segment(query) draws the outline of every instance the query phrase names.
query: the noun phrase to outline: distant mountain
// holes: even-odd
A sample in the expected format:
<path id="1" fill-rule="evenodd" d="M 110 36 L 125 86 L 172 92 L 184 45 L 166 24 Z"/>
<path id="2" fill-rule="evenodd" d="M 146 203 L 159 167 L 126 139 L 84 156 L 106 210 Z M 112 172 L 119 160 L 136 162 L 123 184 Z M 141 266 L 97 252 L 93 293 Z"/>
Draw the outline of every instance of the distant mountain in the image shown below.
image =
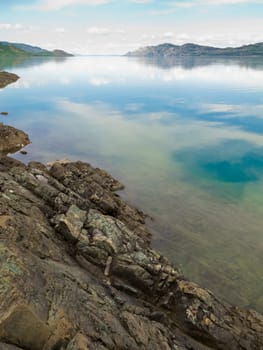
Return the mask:
<path id="1" fill-rule="evenodd" d="M 207 46 L 203 46 L 195 44 L 190 43 L 182 45 L 175 45 L 168 43 L 155 46 L 144 47 L 132 52 L 128 52 L 125 56 L 146 57 L 176 57 L 193 56 L 224 57 L 241 57 L 262 56 L 263 59 L 263 43 L 252 44 L 239 47 L 235 48 L 231 47 L 225 48 L 219 48 Z"/>
<path id="2" fill-rule="evenodd" d="M 21 43 L 13 43 L 2 41 L 0 41 L 0 56 L 18 56 L 16 55 L 25 56 L 36 56 L 67 57 L 74 56 L 62 50 L 58 50 L 50 51 L 37 47 Z"/>

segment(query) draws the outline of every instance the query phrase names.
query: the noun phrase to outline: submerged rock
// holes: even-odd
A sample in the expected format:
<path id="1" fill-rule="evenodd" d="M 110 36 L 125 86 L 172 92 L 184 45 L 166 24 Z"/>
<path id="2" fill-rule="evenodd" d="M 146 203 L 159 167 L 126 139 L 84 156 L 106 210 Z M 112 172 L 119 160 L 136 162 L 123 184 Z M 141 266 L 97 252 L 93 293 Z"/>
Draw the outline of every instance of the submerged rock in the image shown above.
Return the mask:
<path id="1" fill-rule="evenodd" d="M 150 234 L 144 224 L 145 216 L 142 212 L 129 206 L 114 192 L 123 186 L 105 172 L 82 162 L 55 162 L 49 168 L 38 162 L 32 162 L 27 166 L 4 155 L 0 161 L 0 349 L 55 350 L 119 350 L 123 349 L 166 350 L 205 350 L 210 349 L 233 350 L 263 349 L 263 316 L 251 310 L 242 310 L 224 303 L 207 290 L 185 279 L 176 268 L 150 247 Z"/>

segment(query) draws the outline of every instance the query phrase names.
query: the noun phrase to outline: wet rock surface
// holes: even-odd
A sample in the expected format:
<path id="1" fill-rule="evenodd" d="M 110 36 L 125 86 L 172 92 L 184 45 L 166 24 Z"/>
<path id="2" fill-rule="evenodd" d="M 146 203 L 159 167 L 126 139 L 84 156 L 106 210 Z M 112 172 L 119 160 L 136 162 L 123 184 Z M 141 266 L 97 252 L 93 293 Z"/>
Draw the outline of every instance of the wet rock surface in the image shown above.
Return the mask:
<path id="1" fill-rule="evenodd" d="M 207 290 L 187 280 L 166 259 L 150 247 L 150 235 L 144 224 L 145 216 L 142 212 L 128 205 L 114 192 L 124 187 L 108 174 L 85 163 L 64 161 L 56 162 L 49 167 L 37 162 L 31 162 L 27 166 L 6 156 L 2 156 L 0 162 L 0 349 L 55 350 L 131 350 L 135 349 L 160 350 L 200 350 L 211 349 L 230 350 L 263 349 L 263 317 L 254 311 L 242 310 L 224 303 Z"/>
<path id="2" fill-rule="evenodd" d="M 1 123 L 0 124 L 0 155 L 5 155 L 9 153 L 14 153 L 16 152 L 25 146 L 30 143 L 30 141 L 28 135 L 22 131 L 21 131 L 10 126 L 5 125 Z"/>
<path id="3" fill-rule="evenodd" d="M 12 83 L 16 82 L 19 78 L 16 74 L 3 71 L 0 71 L 0 88 L 3 88 Z"/>
<path id="4" fill-rule="evenodd" d="M 5 155 L 9 153 L 14 153 L 18 151 L 28 144 L 30 143 L 28 135 L 22 131 L 14 128 L 10 126 L 4 124 L 0 122 L 0 156 Z M 7 72 L 0 72 L 0 88 L 3 88 L 12 83 L 17 81 L 20 78 L 15 74 Z M 0 115 L 6 116 L 9 112 L 0 112 Z"/>

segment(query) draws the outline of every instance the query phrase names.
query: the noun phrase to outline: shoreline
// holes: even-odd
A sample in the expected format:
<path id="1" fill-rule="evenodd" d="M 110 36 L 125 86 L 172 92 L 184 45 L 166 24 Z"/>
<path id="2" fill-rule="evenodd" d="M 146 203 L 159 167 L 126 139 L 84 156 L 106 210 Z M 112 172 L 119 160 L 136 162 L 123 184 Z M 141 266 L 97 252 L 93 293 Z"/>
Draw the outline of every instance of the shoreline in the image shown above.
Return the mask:
<path id="1" fill-rule="evenodd" d="M 183 349 L 205 350 L 210 349 L 260 349 L 263 345 L 263 316 L 252 310 L 242 310 L 221 301 L 210 292 L 187 280 L 167 259 L 151 248 L 151 236 L 145 225 L 145 214 L 129 205 L 114 192 L 124 187 L 106 172 L 82 162 L 56 161 L 48 167 L 38 162 L 31 162 L 27 165 L 3 154 L 0 158 L 0 252 L 1 264 L 0 301 L 1 306 L 0 329 L 0 349 L 8 349 L 17 350 L 22 348 L 31 350 L 52 349 L 82 350 L 87 348 L 103 350 L 124 349 Z M 5 126 L 14 137 L 12 143 L 19 144 L 16 138 L 20 130 Z"/>
<path id="2" fill-rule="evenodd" d="M 102 338 L 107 334 L 106 349 L 114 349 L 107 342 L 117 342 L 119 348 L 127 348 L 127 341 L 131 349 L 172 349 L 171 344 L 182 349 L 226 349 L 260 349 L 263 345 L 263 316 L 252 310 L 241 310 L 220 301 L 209 291 L 185 279 L 176 268 L 150 246 L 150 234 L 144 226 L 144 214 L 136 209 L 128 206 L 114 191 L 123 188 L 121 184 L 104 171 L 82 162 L 55 162 L 50 169 L 38 162 L 30 162 L 27 166 L 11 158 L 3 156 L 0 161 L 0 182 L 2 186 L 0 201 L 1 255 L 8 265 L 1 268 L 2 281 L 0 291 L 5 286 L 13 291 L 11 301 L 4 295 L 0 296 L 2 311 L 0 322 L 0 341 L 31 349 L 51 349 L 60 341 L 73 340 L 81 332 L 87 343 L 94 344 L 95 325 L 90 325 L 90 316 L 100 324 L 95 338 Z M 40 330 L 32 325 L 32 320 L 41 326 L 41 332 L 47 333 L 39 347 L 36 343 Z M 67 324 L 66 330 L 61 325 L 61 313 Z M 49 306 L 50 287 L 52 291 L 52 302 Z M 85 304 L 90 311 L 87 316 Z M 53 311 L 47 315 L 50 306 Z M 114 339 L 117 331 L 119 339 Z M 161 328 L 163 337 L 158 334 Z M 23 325 L 18 322 L 23 318 Z"/>

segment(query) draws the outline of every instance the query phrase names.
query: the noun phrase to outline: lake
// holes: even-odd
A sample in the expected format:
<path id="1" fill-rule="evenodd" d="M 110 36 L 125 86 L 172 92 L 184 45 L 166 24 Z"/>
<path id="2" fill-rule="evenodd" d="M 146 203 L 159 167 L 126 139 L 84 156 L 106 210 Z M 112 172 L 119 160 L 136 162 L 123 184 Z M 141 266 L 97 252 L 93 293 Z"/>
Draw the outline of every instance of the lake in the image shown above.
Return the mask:
<path id="1" fill-rule="evenodd" d="M 263 311 L 263 60 L 215 60 L 190 58 L 176 61 L 146 60 L 122 57 L 97 57 L 93 56 L 62 59 L 37 59 L 0 62 L 0 68 L 16 73 L 21 77 L 19 81 L 0 91 L 0 110 L 9 112 L 8 117 L 1 116 L 1 121 L 25 131 L 30 135 L 32 144 L 26 147 L 27 155 L 15 154 L 16 158 L 26 162 L 30 160 L 48 161 L 64 158 L 83 160 L 107 170 L 127 186 L 122 195 L 131 203 L 141 208 L 153 218 L 147 221 L 153 235 L 153 245 L 172 260 L 188 278 L 201 284 L 229 302 Z"/>

